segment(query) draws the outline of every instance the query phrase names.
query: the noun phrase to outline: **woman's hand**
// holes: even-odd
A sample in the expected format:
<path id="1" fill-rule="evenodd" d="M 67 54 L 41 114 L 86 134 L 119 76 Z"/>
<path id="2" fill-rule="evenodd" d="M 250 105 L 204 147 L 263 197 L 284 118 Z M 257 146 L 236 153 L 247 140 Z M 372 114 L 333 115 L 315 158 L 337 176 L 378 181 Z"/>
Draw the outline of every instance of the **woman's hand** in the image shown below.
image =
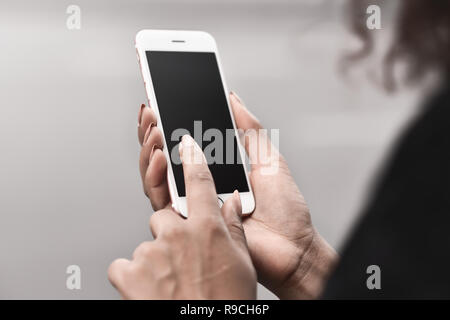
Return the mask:
<path id="1" fill-rule="evenodd" d="M 180 153 L 182 161 L 186 187 L 189 218 L 185 220 L 169 207 L 155 212 L 150 219 L 150 227 L 155 240 L 142 243 L 135 251 L 132 260 L 120 259 L 113 262 L 108 271 L 110 281 L 118 290 L 123 298 L 132 299 L 256 299 L 256 274 L 250 258 L 241 221 L 241 202 L 237 191 L 224 204 L 220 210 L 214 183 L 201 149 L 190 136 L 184 136 L 180 145 Z M 191 160 L 200 158 L 200 162 Z"/>
<path id="2" fill-rule="evenodd" d="M 279 297 L 288 299 L 307 298 L 314 298 L 319 295 L 325 282 L 337 259 L 336 253 L 321 237 L 313 227 L 308 208 L 303 197 L 291 175 L 285 160 L 271 143 L 264 131 L 254 139 L 245 139 L 245 147 L 251 163 L 250 179 L 255 197 L 256 208 L 252 215 L 244 219 L 243 223 L 250 253 L 258 275 L 258 280 Z M 156 116 L 150 108 L 141 107 L 138 134 L 142 145 L 140 167 L 145 192 L 149 197 L 155 210 L 165 207 L 170 201 L 166 178 L 167 162 L 160 148 L 163 144 L 161 132 L 148 124 L 156 122 Z M 245 132 L 252 130 L 259 130 L 263 128 L 258 121 L 244 106 L 235 94 L 231 94 L 230 99 L 237 127 Z M 260 159 L 257 150 L 264 145 L 270 152 L 268 158 Z"/>
<path id="3" fill-rule="evenodd" d="M 250 179 L 255 197 L 256 208 L 252 215 L 244 220 L 244 228 L 247 238 L 249 248 L 260 282 L 280 297 L 285 299 L 316 298 L 320 294 L 329 273 L 337 260 L 337 256 L 335 252 L 318 233 L 312 224 L 308 207 L 291 174 L 284 158 L 273 145 L 260 123 L 245 107 L 235 93 L 231 93 L 230 98 L 237 127 L 245 132 L 255 130 L 261 132 L 256 139 L 246 139 L 244 143 L 251 165 Z M 257 151 L 262 149 L 269 151 L 267 157 Z"/>

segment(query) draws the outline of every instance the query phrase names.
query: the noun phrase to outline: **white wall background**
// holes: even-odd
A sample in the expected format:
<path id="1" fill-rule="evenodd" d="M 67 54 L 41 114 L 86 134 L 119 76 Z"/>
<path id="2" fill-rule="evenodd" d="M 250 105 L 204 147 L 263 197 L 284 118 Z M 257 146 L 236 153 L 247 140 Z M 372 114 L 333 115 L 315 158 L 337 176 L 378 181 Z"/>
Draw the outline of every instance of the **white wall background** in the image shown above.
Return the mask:
<path id="1" fill-rule="evenodd" d="M 366 79 L 366 69 L 361 67 L 353 78 L 347 80 L 337 73 L 339 57 L 354 44 L 345 27 L 341 1 L 198 0 L 60 1 L 24 1 L 2 0 L 0 6 L 0 298 L 118 298 L 107 279 L 106 268 L 116 257 L 128 257 L 139 243 L 150 238 L 147 221 L 152 210 L 141 189 L 138 167 L 139 146 L 136 137 L 137 111 L 145 96 L 134 52 L 134 34 L 144 28 L 207 30 L 217 39 L 229 87 L 237 92 L 267 127 L 280 129 L 281 148 L 310 206 L 315 226 L 331 244 L 339 248 L 361 205 L 371 180 L 389 145 L 416 106 L 416 95 L 406 90 L 389 97 Z M 82 291 L 68 291 L 65 286 L 65 268 L 75 263 L 82 268 Z M 82 29 L 70 32 L 66 27 L 66 7 L 75 3 L 82 8 Z M 259 298 L 274 298 L 266 289 L 260 288 Z M 387 26 L 379 37 L 387 45 Z"/>

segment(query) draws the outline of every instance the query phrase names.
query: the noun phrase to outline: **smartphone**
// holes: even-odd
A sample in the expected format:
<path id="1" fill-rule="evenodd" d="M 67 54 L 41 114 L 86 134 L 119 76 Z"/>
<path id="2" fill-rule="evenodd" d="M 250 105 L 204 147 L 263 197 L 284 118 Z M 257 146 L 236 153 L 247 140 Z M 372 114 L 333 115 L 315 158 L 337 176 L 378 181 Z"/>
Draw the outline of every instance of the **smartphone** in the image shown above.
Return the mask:
<path id="1" fill-rule="evenodd" d="M 183 216 L 188 217 L 183 171 L 178 152 L 178 145 L 183 134 L 190 134 L 201 147 L 204 152 L 214 180 L 220 207 L 235 190 L 239 191 L 244 215 L 250 214 L 255 208 L 255 201 L 244 161 L 245 157 L 244 149 L 240 142 L 229 100 L 229 95 L 222 72 L 216 42 L 212 36 L 206 32 L 196 31 L 142 30 L 136 34 L 136 49 L 149 104 L 155 112 L 158 119 L 158 127 L 162 130 L 164 139 L 164 153 L 168 162 L 168 184 L 173 208 Z"/>

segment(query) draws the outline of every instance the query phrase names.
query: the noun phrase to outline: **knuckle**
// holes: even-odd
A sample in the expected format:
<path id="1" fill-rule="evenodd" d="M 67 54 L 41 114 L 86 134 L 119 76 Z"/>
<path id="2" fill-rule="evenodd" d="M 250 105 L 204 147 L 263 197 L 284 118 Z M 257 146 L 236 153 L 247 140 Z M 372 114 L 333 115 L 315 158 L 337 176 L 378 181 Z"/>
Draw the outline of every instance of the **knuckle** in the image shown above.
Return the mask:
<path id="1" fill-rule="evenodd" d="M 152 255 L 154 251 L 152 246 L 149 244 L 147 244 L 143 246 L 142 251 L 142 255 L 148 257 Z"/>
<path id="2" fill-rule="evenodd" d="M 123 282 L 128 282 L 136 277 L 136 275 L 137 275 L 141 273 L 140 270 L 142 264 L 140 263 L 132 262 L 129 267 L 124 270 L 122 276 Z"/>
<path id="3" fill-rule="evenodd" d="M 211 174 L 209 171 L 205 170 L 199 170 L 201 171 L 196 171 L 189 174 L 188 175 L 187 180 L 188 180 L 193 183 L 213 183 L 213 179 Z"/>
<path id="4" fill-rule="evenodd" d="M 203 230 L 206 232 L 213 234 L 223 232 L 224 230 L 223 226 L 218 216 L 211 214 L 206 216 L 201 218 L 198 222 L 199 226 L 198 225 L 199 230 Z"/>
<path id="5" fill-rule="evenodd" d="M 121 278 L 121 275 L 126 271 L 123 263 L 123 259 L 117 259 L 112 262 L 108 268 L 107 272 L 108 278 L 110 282 L 116 285 L 119 281 L 119 278 Z"/>
<path id="6" fill-rule="evenodd" d="M 163 233 L 162 237 L 167 240 L 170 241 L 182 239 L 186 237 L 187 232 L 185 228 L 183 226 L 179 225 L 172 225 Z"/>
<path id="7" fill-rule="evenodd" d="M 151 228 L 157 224 L 159 217 L 160 214 L 159 211 L 155 211 L 150 217 L 149 220 L 149 224 L 150 228 Z"/>
<path id="8" fill-rule="evenodd" d="M 147 241 L 142 243 L 136 248 L 134 256 L 141 256 L 148 257 L 152 255 L 154 247 L 152 242 Z"/>
<path id="9" fill-rule="evenodd" d="M 150 216 L 149 221 L 149 225 L 151 229 L 157 225 L 161 219 L 164 219 L 164 215 L 173 214 L 170 210 L 164 209 L 156 210 L 156 207 L 153 202 L 155 200 L 150 197 L 152 208 L 155 210 L 153 214 Z"/>
<path id="10" fill-rule="evenodd" d="M 165 242 L 163 241 L 161 242 L 160 242 L 156 245 L 155 246 L 153 250 L 153 256 L 157 257 L 160 261 L 166 260 L 165 257 L 166 259 L 169 249 L 170 251 L 170 246 L 167 246 Z"/>

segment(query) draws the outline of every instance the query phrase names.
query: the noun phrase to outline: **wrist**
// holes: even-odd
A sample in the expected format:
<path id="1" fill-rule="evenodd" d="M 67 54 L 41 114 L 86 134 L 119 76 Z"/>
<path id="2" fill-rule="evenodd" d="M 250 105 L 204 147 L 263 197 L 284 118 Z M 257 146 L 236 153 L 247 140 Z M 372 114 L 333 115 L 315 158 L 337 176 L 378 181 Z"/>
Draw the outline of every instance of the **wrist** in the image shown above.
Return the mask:
<path id="1" fill-rule="evenodd" d="M 319 297 L 326 283 L 338 260 L 338 256 L 336 252 L 321 236 L 317 231 L 314 231 L 312 239 L 310 244 L 304 251 L 299 259 L 298 267 L 294 273 L 285 281 L 283 285 L 273 292 L 281 299 L 315 299 Z"/>

